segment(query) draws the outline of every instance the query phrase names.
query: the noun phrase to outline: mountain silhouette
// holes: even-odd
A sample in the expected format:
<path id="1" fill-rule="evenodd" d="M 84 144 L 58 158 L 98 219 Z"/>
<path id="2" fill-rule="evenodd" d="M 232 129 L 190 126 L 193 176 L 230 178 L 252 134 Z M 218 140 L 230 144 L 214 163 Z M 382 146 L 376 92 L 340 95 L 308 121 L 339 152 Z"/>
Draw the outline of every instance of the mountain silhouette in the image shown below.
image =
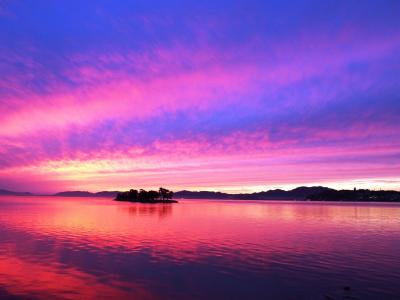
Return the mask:
<path id="1" fill-rule="evenodd" d="M 9 195 L 22 196 L 26 196 L 33 195 L 32 193 L 26 192 L 16 192 L 3 189 L 0 189 L 0 195 Z"/>
<path id="2" fill-rule="evenodd" d="M 304 200 L 310 196 L 324 192 L 331 191 L 335 191 L 329 188 L 320 186 L 315 187 L 298 187 L 294 189 L 287 191 L 281 189 L 277 189 L 265 191 L 254 193 L 243 193 L 231 194 L 218 192 L 204 191 L 188 191 L 186 190 L 174 193 L 174 198 L 199 199 L 220 199 L 233 200 L 237 199 L 246 200 Z"/>
<path id="3" fill-rule="evenodd" d="M 115 197 L 118 193 L 118 191 L 103 191 L 94 193 L 86 191 L 63 191 L 65 192 L 61 192 L 54 194 L 54 196 L 69 197 L 111 197 L 109 198 Z"/>
<path id="4" fill-rule="evenodd" d="M 231 200 L 299 200 L 322 201 L 357 201 L 396 202 L 400 202 L 400 191 L 373 191 L 365 189 L 343 190 L 337 190 L 321 186 L 308 187 L 302 186 L 291 190 L 286 191 L 281 189 L 277 189 L 253 193 L 240 193 L 232 194 L 220 192 L 208 191 L 193 191 L 183 190 L 174 193 L 174 199 L 208 199 Z M 47 196 L 72 197 L 93 197 L 116 198 L 120 192 L 116 191 L 103 191 L 94 193 L 86 191 L 65 191 Z M 0 189 L 0 195 L 27 196 L 33 196 L 36 195 L 28 192 L 16 192 L 3 189 Z"/>

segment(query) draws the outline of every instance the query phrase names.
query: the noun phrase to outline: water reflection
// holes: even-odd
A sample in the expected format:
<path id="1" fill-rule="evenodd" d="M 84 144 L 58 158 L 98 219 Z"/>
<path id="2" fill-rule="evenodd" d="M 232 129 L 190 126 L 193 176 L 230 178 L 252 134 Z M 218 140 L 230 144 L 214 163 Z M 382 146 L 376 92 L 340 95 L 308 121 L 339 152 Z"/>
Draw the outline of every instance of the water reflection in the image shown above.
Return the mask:
<path id="1" fill-rule="evenodd" d="M 125 211 L 126 211 L 130 214 L 136 216 L 136 215 L 143 216 L 157 216 L 161 218 L 164 218 L 169 216 L 172 214 L 173 204 L 160 204 L 156 205 L 150 204 L 133 204 L 132 206 L 120 208 Z"/>
<path id="2" fill-rule="evenodd" d="M 0 296 L 48 299 L 60 298 L 71 299 L 117 298 L 122 299 L 323 299 L 329 297 L 340 300 L 344 295 L 363 299 L 396 299 L 400 292 L 397 282 L 400 278 L 400 205 L 287 203 L 184 201 L 176 205 L 155 205 L 120 203 L 102 199 L 81 199 L 16 197 L 12 198 L 0 198 Z"/>

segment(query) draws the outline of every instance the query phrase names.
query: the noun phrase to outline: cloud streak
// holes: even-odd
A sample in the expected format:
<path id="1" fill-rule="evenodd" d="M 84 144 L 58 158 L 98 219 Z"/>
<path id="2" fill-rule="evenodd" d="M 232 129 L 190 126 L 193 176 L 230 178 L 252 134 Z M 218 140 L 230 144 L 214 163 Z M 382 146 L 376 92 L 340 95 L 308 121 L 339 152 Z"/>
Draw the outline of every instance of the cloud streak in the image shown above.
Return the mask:
<path id="1" fill-rule="evenodd" d="M 30 7 L 4 7 L 1 23 L 8 26 L 8 33 L 0 34 L 1 47 L 0 114 L 0 185 L 14 190 L 24 186 L 36 191 L 80 188 L 92 190 L 126 188 L 132 185 L 150 186 L 163 184 L 175 189 L 187 187 L 232 190 L 300 184 L 329 184 L 337 186 L 339 181 L 370 180 L 370 187 L 381 187 L 385 177 L 397 178 L 400 170 L 399 131 L 400 101 L 399 97 L 400 43 L 396 17 L 390 9 L 377 8 L 369 2 L 357 13 L 348 13 L 348 5 L 340 4 L 332 12 L 314 2 L 315 13 L 309 13 L 307 4 L 298 4 L 291 11 L 278 5 L 267 8 L 261 3 L 247 6 L 243 4 L 225 10 L 225 5 L 206 6 L 187 4 L 180 8 L 185 14 L 177 15 L 178 8 L 159 6 L 160 12 L 145 5 L 108 7 L 102 2 L 95 5 L 87 2 L 81 9 L 81 15 L 74 17 L 67 12 L 74 7 L 66 5 L 64 14 L 50 5 L 41 12 L 51 16 L 51 23 L 26 14 Z M 277 20 L 288 15 L 292 17 L 282 23 Z M 208 13 L 215 9 L 219 19 Z M 95 27 L 103 35 L 94 35 Z M 25 17 L 25 23 L 16 21 Z"/>

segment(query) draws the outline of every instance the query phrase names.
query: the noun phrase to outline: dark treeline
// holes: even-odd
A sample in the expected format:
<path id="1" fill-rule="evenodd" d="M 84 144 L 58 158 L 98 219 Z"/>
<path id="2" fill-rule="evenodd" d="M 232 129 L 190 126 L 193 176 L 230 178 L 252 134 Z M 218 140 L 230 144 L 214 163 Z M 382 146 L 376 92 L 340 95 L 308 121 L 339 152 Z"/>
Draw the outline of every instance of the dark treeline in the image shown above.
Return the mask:
<path id="1" fill-rule="evenodd" d="M 343 190 L 337 190 L 325 187 L 317 186 L 313 187 L 300 187 L 287 191 L 279 189 L 272 190 L 247 194 L 230 194 L 218 192 L 206 191 L 200 191 L 196 192 L 190 191 L 180 191 L 175 193 L 175 198 L 198 199 L 216 199 L 233 200 L 237 199 L 244 200 L 299 200 L 322 201 L 364 201 L 387 202 L 400 202 L 400 192 L 396 191 L 373 191 L 365 189 Z"/>
<path id="2" fill-rule="evenodd" d="M 148 203 L 161 203 L 159 202 L 168 203 L 177 202 L 172 200 L 173 192 L 167 189 L 160 187 L 158 191 L 152 190 L 148 191 L 141 189 L 139 191 L 134 189 L 124 192 L 119 192 L 114 200 L 121 201 L 139 202 Z"/>
<path id="3" fill-rule="evenodd" d="M 308 200 L 317 201 L 360 201 L 383 202 L 396 202 L 400 201 L 400 192 L 394 191 L 373 191 L 366 189 L 355 189 L 353 190 L 328 190 L 317 194 L 311 195 L 307 197 Z"/>

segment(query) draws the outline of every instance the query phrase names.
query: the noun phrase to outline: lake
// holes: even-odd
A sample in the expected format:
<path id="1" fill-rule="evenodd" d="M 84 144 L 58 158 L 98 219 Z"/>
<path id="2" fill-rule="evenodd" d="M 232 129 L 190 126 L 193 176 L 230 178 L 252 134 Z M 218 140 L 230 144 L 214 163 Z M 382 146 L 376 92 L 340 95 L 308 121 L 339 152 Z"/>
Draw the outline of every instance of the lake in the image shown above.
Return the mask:
<path id="1" fill-rule="evenodd" d="M 19 197 L 0 196 L 0 299 L 212 299 L 400 299 L 400 204 L 295 202 L 287 201 L 256 201 L 182 200 L 177 204 L 145 204 L 123 203 L 101 198 Z"/>

